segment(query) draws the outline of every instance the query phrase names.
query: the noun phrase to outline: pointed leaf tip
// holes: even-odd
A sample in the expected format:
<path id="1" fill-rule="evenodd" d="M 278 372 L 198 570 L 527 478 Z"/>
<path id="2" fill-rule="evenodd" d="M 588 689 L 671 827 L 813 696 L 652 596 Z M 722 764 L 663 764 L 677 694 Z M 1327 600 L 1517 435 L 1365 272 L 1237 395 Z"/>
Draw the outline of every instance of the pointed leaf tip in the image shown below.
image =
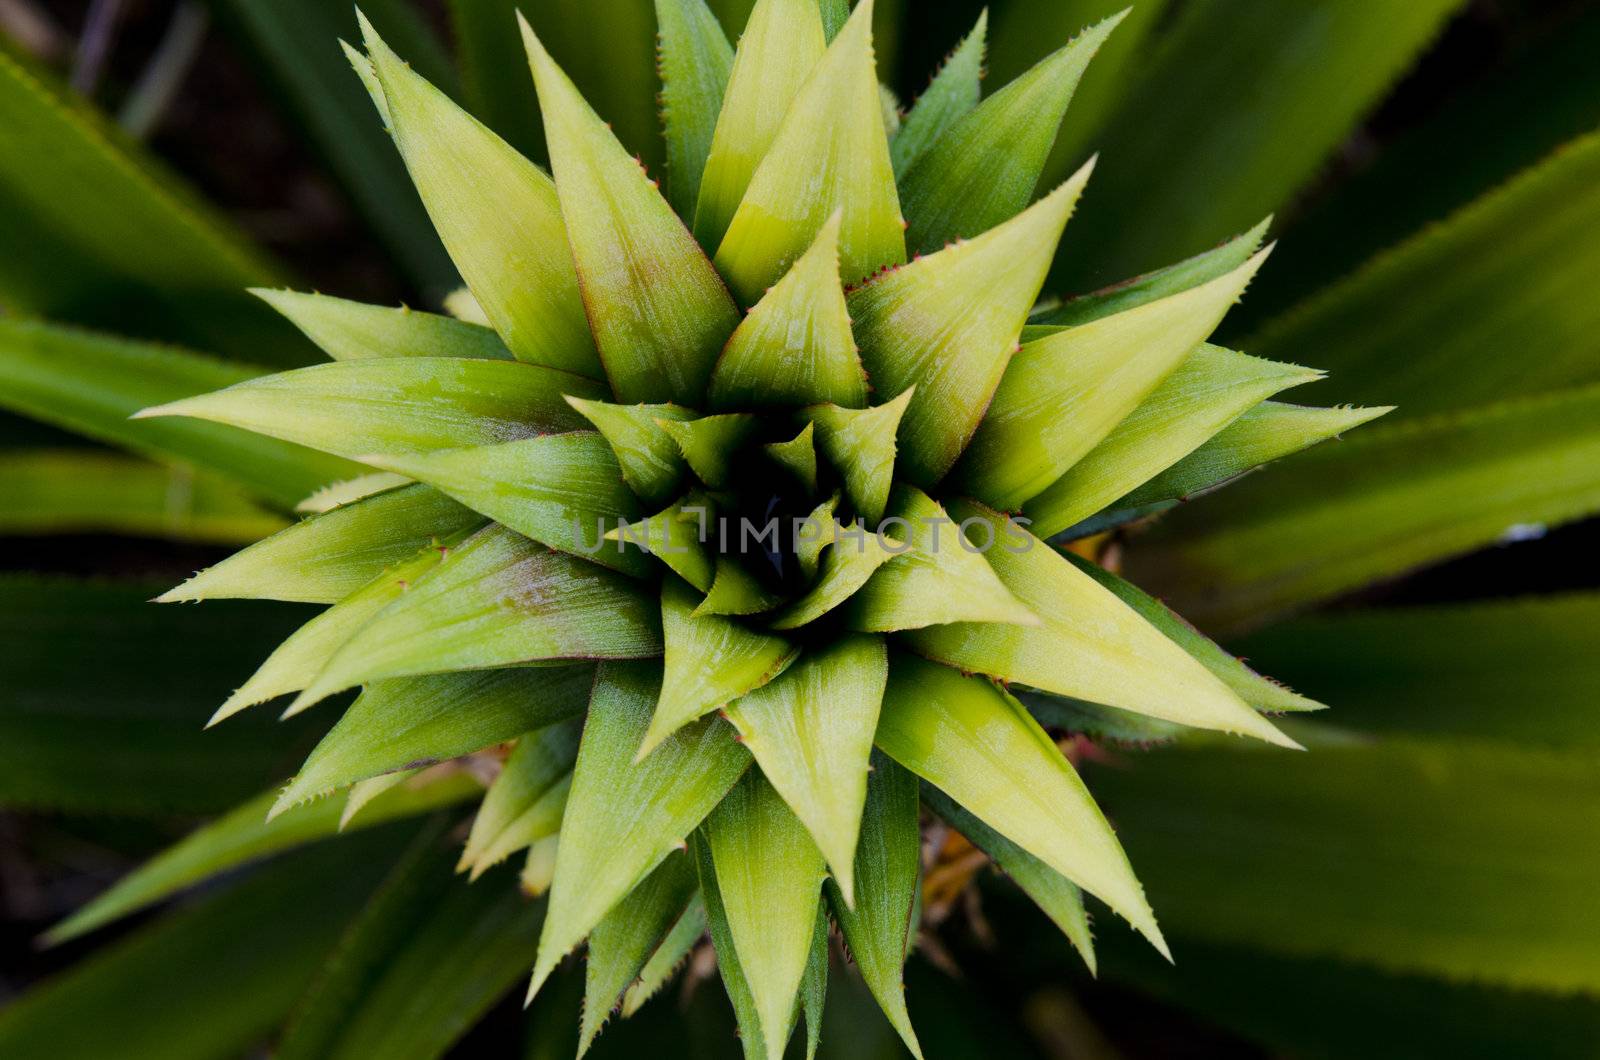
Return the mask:
<path id="1" fill-rule="evenodd" d="M 519 22 L 540 103 L 560 204 L 587 314 L 608 380 L 620 401 L 699 403 L 719 351 L 738 323 L 738 312 L 720 277 L 636 158 L 627 151 L 550 56 L 520 13 Z"/>

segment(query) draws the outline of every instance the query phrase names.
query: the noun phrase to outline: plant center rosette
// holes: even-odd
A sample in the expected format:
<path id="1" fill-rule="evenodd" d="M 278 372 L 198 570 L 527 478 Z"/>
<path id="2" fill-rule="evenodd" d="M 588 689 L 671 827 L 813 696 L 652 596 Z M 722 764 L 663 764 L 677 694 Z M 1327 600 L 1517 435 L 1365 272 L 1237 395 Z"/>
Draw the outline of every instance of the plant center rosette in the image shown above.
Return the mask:
<path id="1" fill-rule="evenodd" d="M 1232 474 L 1244 441 L 1204 448 L 1279 391 L 1318 376 L 1205 342 L 1264 260 L 1258 229 L 1198 258 L 1029 319 L 1093 162 L 1034 201 L 1034 184 L 1082 68 L 1117 20 L 1097 26 L 976 106 L 981 26 L 903 121 L 882 107 L 865 0 L 829 39 L 816 4 L 765 0 L 733 55 L 689 17 L 697 5 L 661 4 L 670 187 L 664 195 L 523 25 L 554 176 L 525 159 L 411 70 L 367 27 L 366 54 L 349 50 L 465 283 L 447 316 L 283 291 L 259 292 L 334 358 L 142 412 L 197 417 L 350 459 L 353 478 L 312 500 L 318 514 L 193 577 L 164 600 L 259 596 L 331 605 L 288 639 L 214 719 L 282 695 L 297 713 L 351 688 L 362 691 L 280 799 L 280 811 L 352 786 L 364 801 L 421 765 L 517 740 L 479 811 L 462 865 L 473 872 L 527 849 L 526 887 L 550 892 L 532 987 L 581 942 L 614 957 L 618 924 L 672 926 L 698 894 L 747 1035 L 783 1043 L 832 916 L 880 1004 L 915 1049 L 899 986 L 917 888 L 920 808 L 945 818 L 1011 873 L 1092 961 L 1083 891 L 1098 897 L 1164 951 L 1157 924 L 1117 838 L 1041 721 L 1091 707 L 1136 719 L 1156 736 L 1200 728 L 1294 746 L 1263 714 L 1317 706 L 1252 673 L 1139 590 L 1052 544 L 1116 513 L 1152 511 Z M 601 1019 L 652 951 L 645 947 L 615 990 L 591 1003 Z M 1343 409 L 1320 438 L 1373 414 Z M 708 68 L 724 71 L 715 95 L 695 86 Z"/>

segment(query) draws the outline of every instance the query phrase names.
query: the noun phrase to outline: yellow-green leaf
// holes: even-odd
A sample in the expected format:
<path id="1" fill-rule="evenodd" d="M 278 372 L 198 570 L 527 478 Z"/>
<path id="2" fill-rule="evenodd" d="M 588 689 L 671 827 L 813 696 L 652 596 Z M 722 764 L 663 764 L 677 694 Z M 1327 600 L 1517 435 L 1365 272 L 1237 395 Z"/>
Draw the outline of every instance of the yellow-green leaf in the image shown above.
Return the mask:
<path id="1" fill-rule="evenodd" d="M 740 36 L 703 171 L 694 218 L 694 234 L 709 252 L 719 245 L 760 161 L 767 153 L 783 119 L 827 45 L 820 16 L 815 0 L 758 0 Z"/>
<path id="2" fill-rule="evenodd" d="M 473 510 L 550 547 L 614 569 L 641 576 L 655 569 L 643 552 L 626 550 L 604 539 L 607 528 L 638 516 L 638 503 L 624 481 L 612 450 L 601 434 L 589 431 L 542 435 L 496 445 L 466 447 L 409 456 L 368 456 L 365 462 L 429 484 Z"/>
<path id="3" fill-rule="evenodd" d="M 870 754 L 887 672 L 887 657 L 881 638 L 850 635 L 802 657 L 778 677 L 727 706 L 726 714 L 766 777 L 807 829 L 830 867 L 848 907 L 855 907 L 854 860 L 866 796 Z"/>
<path id="4" fill-rule="evenodd" d="M 880 276 L 852 293 L 849 300 L 864 363 L 879 393 L 899 395 L 914 385 L 917 390 L 900 425 L 903 476 L 918 485 L 931 486 L 949 470 L 980 425 L 1002 379 L 1063 230 L 1090 173 L 1089 166 L 1020 215 L 970 241 L 958 243 Z"/>
<path id="5" fill-rule="evenodd" d="M 1186 291 L 1083 324 L 1027 345 L 1012 361 L 956 475 L 967 489 L 997 508 L 1013 510 L 1044 490 L 1101 442 L 1211 333 L 1254 275 L 1268 251 L 1263 251 L 1232 272 Z"/>
<path id="6" fill-rule="evenodd" d="M 970 537 L 979 537 L 991 566 L 1014 596 L 1043 620 L 1039 626 L 958 623 L 910 631 L 901 636 L 917 652 L 969 672 L 979 672 L 1048 691 L 1195 727 L 1247 735 L 1284 746 L 1296 745 L 1252 709 L 1233 690 L 1121 600 L 1021 526 L 1006 517 L 967 501 L 951 505 Z"/>
<path id="7" fill-rule="evenodd" d="M 437 231 L 479 305 L 506 344 L 519 359 L 599 379 L 601 370 L 581 297 L 556 190 L 550 177 L 412 70 L 363 23 L 365 39 L 383 89 L 394 138 Z"/>
<path id="8" fill-rule="evenodd" d="M 845 283 L 855 283 L 884 266 L 901 263 L 905 257 L 903 227 L 885 133 L 878 108 L 878 86 L 872 53 L 872 0 L 861 0 L 845 26 L 810 73 L 754 173 L 716 254 L 716 264 L 742 304 L 751 306 L 800 257 L 835 211 L 842 211 L 840 266 Z"/>
<path id="9" fill-rule="evenodd" d="M 1091 27 L 962 117 L 905 173 L 901 184 L 908 223 L 907 244 L 914 253 L 930 253 L 955 240 L 977 236 L 1019 214 L 1031 199 L 1078 81 L 1101 44 L 1126 14 L 1126 10 Z"/>
<path id="10" fill-rule="evenodd" d="M 792 407 L 823 402 L 856 409 L 867 401 L 867 380 L 856 350 L 848 309 L 839 276 L 838 242 L 843 213 L 834 213 L 809 249 L 749 312 L 728 341 L 713 372 L 708 400 L 713 408 L 728 409 L 761 406 Z"/>
<path id="11" fill-rule="evenodd" d="M 737 323 L 737 312 L 723 284 L 698 245 L 635 158 L 627 152 L 546 51 L 524 19 L 520 24 L 538 92 L 562 212 L 588 318 L 612 389 L 621 401 L 698 403 L 720 348 Z"/>
<path id="12" fill-rule="evenodd" d="M 662 620 L 665 647 L 664 674 L 661 692 L 638 754 L 641 759 L 683 726 L 773 680 L 791 664 L 800 650 L 780 637 L 757 632 L 732 619 L 715 614 L 695 614 L 695 592 L 677 579 L 669 578 L 663 583 L 661 598 Z"/>
<path id="13" fill-rule="evenodd" d="M 672 496 L 678 485 L 684 463 L 676 440 L 662 428 L 660 420 L 692 420 L 697 414 L 692 410 L 672 404 L 623 405 L 583 399 L 568 395 L 567 401 L 605 437 L 612 447 L 626 481 L 642 501 L 661 504 Z"/>
<path id="14" fill-rule="evenodd" d="M 714 14 L 702 0 L 654 0 L 658 30 L 658 64 L 661 81 L 661 113 L 666 145 L 668 196 L 679 217 L 693 223 L 703 175 L 734 59 L 734 52 Z"/>
<path id="15" fill-rule="evenodd" d="M 816 426 L 815 444 L 828 462 L 844 479 L 845 492 L 857 512 L 870 523 L 880 519 L 886 507 L 894 476 L 898 428 L 915 393 L 912 386 L 887 403 L 866 409 L 852 409 L 826 404 L 805 408 L 801 414 Z"/>
<path id="16" fill-rule="evenodd" d="M 509 360 L 513 357 L 495 330 L 451 317 L 412 309 L 372 305 L 313 293 L 257 288 L 251 292 L 279 311 L 334 360 L 405 356 L 449 357 Z"/>
<path id="17" fill-rule="evenodd" d="M 759 1019 L 768 1060 L 781 1058 L 795 1020 L 798 993 L 812 947 L 818 901 L 824 874 L 823 858 L 805 827 L 759 770 L 749 770 L 707 818 L 704 830 L 733 944 Z"/>
<path id="18" fill-rule="evenodd" d="M 181 416 L 222 423 L 354 459 L 371 454 L 409 454 L 474 445 L 490 445 L 550 431 L 582 429 L 584 422 L 562 395 L 600 396 L 602 385 L 556 369 L 524 363 L 455 358 L 414 358 L 340 361 L 251 379 L 217 391 L 143 409 L 134 418 Z"/>
<path id="19" fill-rule="evenodd" d="M 533 995 L 564 955 L 580 942 L 602 918 L 685 840 L 749 766 L 750 757 L 736 742 L 733 730 L 717 718 L 707 718 L 678 731 L 641 762 L 635 760 L 660 684 L 652 665 L 604 663 L 596 679 L 557 854 L 550 902 L 529 991 Z"/>
<path id="20" fill-rule="evenodd" d="M 1150 907 L 1117 838 L 1072 766 L 1021 704 L 989 681 L 909 656 L 894 657 L 876 738 L 878 748 L 936 787 L 989 826 L 1106 903 L 1125 918 L 1165 955 L 1167 951 Z"/>

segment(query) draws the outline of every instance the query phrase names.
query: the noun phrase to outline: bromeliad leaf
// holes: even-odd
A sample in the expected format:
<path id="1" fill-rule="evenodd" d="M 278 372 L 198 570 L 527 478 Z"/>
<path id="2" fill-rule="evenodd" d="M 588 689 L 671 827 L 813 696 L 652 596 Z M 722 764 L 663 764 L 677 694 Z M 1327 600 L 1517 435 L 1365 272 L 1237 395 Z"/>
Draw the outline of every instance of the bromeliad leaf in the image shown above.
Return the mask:
<path id="1" fill-rule="evenodd" d="M 807 78 L 755 172 L 716 253 L 716 265 L 741 303 L 750 306 L 797 261 L 835 211 L 841 211 L 840 267 L 845 283 L 855 283 L 885 266 L 905 261 L 903 225 L 881 118 L 872 48 L 872 0 L 863 0 Z"/>
<path id="2" fill-rule="evenodd" d="M 1111 505 L 1101 514 L 1070 529 L 1069 535 L 1076 536 L 1168 508 L 1180 500 L 1191 498 L 1227 483 L 1263 465 L 1318 444 L 1386 414 L 1392 407 L 1362 408 L 1317 408 L 1267 401 L 1247 411 L 1203 445 L 1165 471 Z"/>
<path id="3" fill-rule="evenodd" d="M 922 802 L 991 858 L 994 864 L 1012 878 L 1062 931 L 1094 975 L 1097 965 L 1090 926 L 1081 891 L 1071 880 L 984 823 L 934 785 L 924 784 L 921 789 Z"/>
<path id="4" fill-rule="evenodd" d="M 662 419 L 657 424 L 676 444 L 684 460 L 702 483 L 714 489 L 726 488 L 734 457 L 759 424 L 758 417 L 747 413 L 731 413 L 694 419 Z"/>
<path id="5" fill-rule="evenodd" d="M 691 849 L 696 860 L 702 896 L 715 955 L 718 977 L 722 982 L 735 1013 L 742 1053 L 747 1060 L 768 1060 L 768 1050 L 765 1044 L 761 1017 L 755 1003 L 753 992 L 741 966 L 720 891 L 709 845 L 702 831 L 693 836 Z"/>
<path id="6" fill-rule="evenodd" d="M 345 688 L 384 678 L 514 665 L 537 661 L 586 658 L 634 658 L 660 652 L 657 607 L 632 580 L 562 553 L 554 552 L 499 526 L 489 526 L 452 551 L 434 571 L 349 639 L 290 709 L 300 709 Z"/>
<path id="7" fill-rule="evenodd" d="M 284 518 L 267 511 L 222 479 L 182 467 L 164 467 L 144 460 L 82 448 L 51 450 L 29 448 L 0 452 L 0 535 L 108 533 L 210 544 L 242 545 L 283 528 Z"/>
<path id="8" fill-rule="evenodd" d="M 969 242 L 959 243 L 880 276 L 852 293 L 849 300 L 864 363 L 880 393 L 898 395 L 914 385 L 917 389 L 900 427 L 902 475 L 917 485 L 931 486 L 949 470 L 984 416 L 1014 350 L 1064 227 L 1091 170 L 1087 167 L 1021 215 Z"/>
<path id="9" fill-rule="evenodd" d="M 521 360 L 554 367 L 597 379 L 602 373 L 587 322 L 555 187 L 548 176 L 401 61 L 363 20 L 364 38 L 380 79 L 395 140 L 436 229 L 479 305 L 511 351 Z"/>
<path id="10" fill-rule="evenodd" d="M 157 598 L 158 602 L 196 601 L 205 599 L 246 598 L 333 604 L 347 598 L 394 565 L 417 555 L 422 550 L 474 531 L 484 523 L 482 517 L 428 486 L 410 485 L 368 496 L 291 526 L 206 569 Z"/>
<path id="11" fill-rule="evenodd" d="M 1024 334 L 1025 340 L 1042 337 L 1064 328 L 1084 324 L 1178 294 L 1221 277 L 1244 265 L 1260 248 L 1272 218 L 1268 217 L 1247 232 L 1231 239 L 1214 248 L 1174 264 L 1095 292 L 1070 299 L 1055 309 L 1035 316 Z"/>
<path id="12" fill-rule="evenodd" d="M 1165 955 L 1167 950 L 1144 894 L 1113 832 L 1070 763 L 1019 702 L 989 681 L 908 656 L 895 656 L 875 741 L 893 759 L 941 790 L 983 822 L 1107 904 L 1125 918 Z"/>
<path id="13" fill-rule="evenodd" d="M 913 486 L 897 487 L 884 526 L 899 524 L 911 547 L 879 568 L 849 603 L 845 619 L 851 628 L 870 632 L 888 632 L 952 622 L 1011 623 L 1037 626 L 1039 619 L 1015 599 L 995 574 L 977 547 L 968 543 L 943 507 Z"/>
<path id="14" fill-rule="evenodd" d="M 308 687 L 344 644 L 369 622 L 399 599 L 416 580 L 438 566 L 446 546 L 423 549 L 384 571 L 361 588 L 314 618 L 281 643 L 244 684 L 234 691 L 214 713 L 207 725 L 213 725 L 255 704 Z M 296 703 L 285 716 L 297 713 L 304 707 Z"/>
<path id="15" fill-rule="evenodd" d="M 1129 570 L 1133 580 L 1149 586 L 1206 629 L 1223 630 L 1258 623 L 1272 615 L 1489 544 L 1518 526 L 1553 526 L 1600 510 L 1600 384 L 1553 395 L 1517 400 L 1466 413 L 1440 415 L 1373 430 L 1260 475 L 1172 521 L 1170 529 L 1141 547 Z M 1319 557 L 1315 565 L 1303 562 L 1308 553 Z M 1169 534 L 1182 532 L 1182 544 Z"/>
<path id="16" fill-rule="evenodd" d="M 797 436 L 787 442 L 769 443 L 762 445 L 763 452 L 775 462 L 790 471 L 802 486 L 808 496 L 816 494 L 818 469 L 814 436 L 815 425 L 808 421 Z"/>
<path id="17" fill-rule="evenodd" d="M 706 546 L 707 528 L 714 509 L 709 497 L 695 491 L 668 508 L 639 522 L 620 526 L 608 532 L 606 536 L 615 541 L 621 549 L 636 547 L 653 555 L 701 593 L 709 592 L 714 582 L 715 562 Z"/>
<path id="18" fill-rule="evenodd" d="M 610 446 L 599 433 L 574 430 L 494 445 L 455 449 L 410 456 L 368 456 L 366 462 L 429 484 L 468 507 L 552 549 L 578 555 L 602 565 L 641 577 L 654 569 L 643 552 L 628 552 L 605 540 L 605 528 L 638 516 L 638 503 L 624 480 Z"/>
<path id="19" fill-rule="evenodd" d="M 1031 199 L 1078 81 L 1099 47 L 1124 16 L 1124 12 L 1095 25 L 961 118 L 903 176 L 902 187 L 908 219 L 907 244 L 913 253 L 933 253 L 950 242 L 979 235 L 1018 215 Z"/>
<path id="20" fill-rule="evenodd" d="M 582 726 L 577 717 L 538 728 L 521 736 L 479 807 L 456 871 L 470 870 L 472 880 L 511 855 L 558 831 L 568 794 Z M 586 682 L 582 690 L 586 696 L 593 680 Z M 580 712 L 585 699 L 579 698 Z"/>
<path id="21" fill-rule="evenodd" d="M 978 105 L 981 93 L 980 80 L 983 74 L 988 12 L 984 8 L 974 27 L 945 62 L 926 90 L 917 99 L 891 143 L 891 159 L 897 179 L 903 178 L 908 171 L 944 134 L 948 129 Z"/>
<path id="22" fill-rule="evenodd" d="M 327 799 L 270 820 L 267 812 L 277 798 L 276 791 L 265 792 L 194 832 L 121 879 L 118 883 L 47 932 L 43 939 L 55 945 L 80 936 L 173 895 L 217 873 L 337 834 L 342 810 L 339 800 Z M 467 774 L 457 773 L 421 787 L 400 786 L 376 800 L 358 820 L 362 828 L 460 802 L 481 792 L 481 786 Z"/>
<path id="23" fill-rule="evenodd" d="M 860 836 L 855 857 L 856 900 L 853 906 L 845 902 L 841 890 L 832 880 L 826 885 L 832 911 L 856 964 L 871 993 L 911 1053 L 920 1060 L 922 1053 L 904 1001 L 903 966 L 909 948 L 920 873 L 920 846 L 918 785 L 915 777 L 881 754 L 873 755 Z"/>
<path id="24" fill-rule="evenodd" d="M 638 753 L 640 760 L 653 751 L 661 742 L 684 725 L 773 680 L 793 662 L 800 650 L 783 638 L 758 632 L 719 614 L 696 614 L 696 593 L 682 581 L 668 577 L 662 585 L 661 608 L 665 648 L 664 675 L 660 695 Z"/>
<path id="25" fill-rule="evenodd" d="M 582 399 L 568 395 L 567 401 L 604 436 L 612 448 L 626 483 L 646 503 L 661 503 L 672 497 L 678 485 L 684 462 L 677 440 L 661 426 L 662 420 L 688 420 L 697 417 L 692 410 L 672 404 L 621 405 Z"/>
<path id="26" fill-rule="evenodd" d="M 658 64 L 661 81 L 661 111 L 667 158 L 668 197 L 675 211 L 681 217 L 693 222 L 703 175 L 734 60 L 734 52 L 714 14 L 702 0 L 654 0 L 659 35 Z"/>
<path id="27" fill-rule="evenodd" d="M 828 863 L 847 906 L 855 906 L 854 860 L 866 796 L 869 758 L 887 671 L 886 652 L 881 638 L 852 635 L 801 658 L 780 676 L 727 706 L 726 714 L 767 779 L 807 829 Z"/>
<path id="28" fill-rule="evenodd" d="M 813 0 L 757 0 L 740 37 L 705 163 L 694 218 L 694 234 L 708 253 L 719 246 L 761 160 L 766 156 L 781 123 L 814 65 L 824 54 L 826 43 L 818 6 Z"/>
<path id="29" fill-rule="evenodd" d="M 751 615 L 771 610 L 781 602 L 781 598 L 762 584 L 756 577 L 730 556 L 720 554 L 715 561 L 715 573 L 710 590 L 694 611 L 694 617 L 710 615 Z"/>
<path id="30" fill-rule="evenodd" d="M 1276 681 L 1263 676 L 1205 636 L 1160 601 L 1102 567 L 1069 551 L 1062 551 L 1061 555 L 1076 568 L 1113 593 L 1154 627 L 1185 650 L 1249 704 L 1263 712 L 1292 712 L 1322 710 L 1325 705 L 1297 694 Z"/>
<path id="31" fill-rule="evenodd" d="M 1022 506 L 1034 533 L 1045 539 L 1081 521 L 1158 475 L 1205 443 L 1238 417 L 1276 392 L 1323 378 L 1316 370 L 1259 359 L 1204 343 L 1190 353 L 1166 379 L 1153 390 L 1116 427 L 1059 478 Z"/>
<path id="32" fill-rule="evenodd" d="M 431 675 L 372 682 L 317 746 L 273 808 L 274 814 L 330 791 L 389 772 L 466 755 L 581 713 L 592 679 L 592 668 L 585 665 L 517 668 Z"/>
<path id="33" fill-rule="evenodd" d="M 625 896 L 677 848 L 741 776 L 751 761 L 726 724 L 712 717 L 693 724 L 672 735 L 645 760 L 634 761 L 660 685 L 652 666 L 640 662 L 602 665 L 596 680 L 563 825 L 563 838 L 558 849 L 549 908 L 529 991 L 531 997 L 558 963 Z"/>
<path id="34" fill-rule="evenodd" d="M 850 599 L 881 566 L 910 549 L 910 544 L 891 537 L 882 531 L 870 532 L 861 524 L 848 527 L 834 522 L 831 544 L 822 557 L 819 576 L 809 590 L 782 610 L 770 623 L 771 628 L 779 630 L 794 629 L 807 625 Z"/>
<path id="35" fill-rule="evenodd" d="M 887 504 L 894 474 L 899 426 L 916 392 L 913 385 L 891 401 L 871 408 L 854 409 L 825 404 L 805 408 L 800 414 L 816 426 L 815 442 L 820 452 L 844 479 L 845 491 L 856 511 L 871 524 L 881 519 Z M 824 525 L 831 525 L 831 519 L 823 519 Z"/>
<path id="36" fill-rule="evenodd" d="M 513 356 L 493 329 L 442 315 L 414 310 L 408 307 L 390 308 L 321 295 L 284 290 L 258 288 L 251 291 L 286 317 L 334 360 L 410 356 L 510 360 Z"/>
<path id="37" fill-rule="evenodd" d="M 181 416 L 223 423 L 346 457 L 358 458 L 373 454 L 412 454 L 466 446 L 496 444 L 545 432 L 581 429 L 585 422 L 562 397 L 567 393 L 590 397 L 602 395 L 602 385 L 562 371 L 530 364 L 457 358 L 418 357 L 343 361 L 252 379 L 221 390 L 139 410 L 135 419 Z"/>
<path id="38" fill-rule="evenodd" d="M 626 1018 L 631 1016 L 661 988 L 689 955 L 691 949 L 705 933 L 707 925 L 705 906 L 697 892 L 659 946 L 650 956 L 639 973 L 636 981 L 626 989 L 621 1006 L 621 1015 Z"/>
<path id="39" fill-rule="evenodd" d="M 1010 365 L 957 473 L 965 487 L 998 508 L 1012 510 L 1044 490 L 1101 442 L 1211 333 L 1254 275 L 1268 251 L 1263 251 L 1232 272 L 1190 290 L 1063 331 L 1023 347 Z"/>
<path id="40" fill-rule="evenodd" d="M 721 344 L 737 323 L 737 312 L 720 278 L 657 188 L 555 64 L 524 19 L 520 24 L 539 96 L 562 211 L 587 315 L 612 389 L 620 400 L 695 403 L 701 398 Z"/>
<path id="41" fill-rule="evenodd" d="M 817 906 L 824 873 L 823 858 L 806 829 L 769 782 L 756 770 L 749 770 L 705 821 L 704 834 L 716 875 L 717 887 L 741 970 L 751 992 L 769 1060 L 780 1060 L 794 1022 L 797 998 L 810 953 L 817 920 Z"/>
<path id="42" fill-rule="evenodd" d="M 854 409 L 867 404 L 867 380 L 856 351 L 848 309 L 839 277 L 839 238 L 843 213 L 836 212 L 825 224 L 810 248 L 762 298 L 734 331 L 713 371 L 708 400 L 713 408 L 724 409 L 770 406 L 789 408 L 825 402 Z"/>
<path id="43" fill-rule="evenodd" d="M 145 407 L 236 384 L 252 377 L 259 370 L 176 349 L 118 339 L 38 322 L 0 318 L 0 407 L 160 460 L 178 460 L 228 476 L 256 495 L 287 508 L 326 483 L 360 474 L 359 466 L 303 448 L 218 425 L 189 422 L 130 422 L 128 417 Z"/>
<path id="44" fill-rule="evenodd" d="M 985 556 L 1006 587 L 1044 622 L 1038 626 L 957 623 L 911 631 L 902 635 L 916 652 L 958 668 L 1195 727 L 1248 735 L 1283 746 L 1296 746 L 1208 670 L 1118 598 L 1018 524 L 968 501 L 951 506 L 972 536 L 984 536 Z"/>
<path id="45" fill-rule="evenodd" d="M 627 989 L 685 914 L 699 884 L 695 861 L 687 852 L 673 853 L 596 925 L 590 936 L 586 963 L 585 994 L 578 1049 L 579 1057 L 585 1053 Z"/>

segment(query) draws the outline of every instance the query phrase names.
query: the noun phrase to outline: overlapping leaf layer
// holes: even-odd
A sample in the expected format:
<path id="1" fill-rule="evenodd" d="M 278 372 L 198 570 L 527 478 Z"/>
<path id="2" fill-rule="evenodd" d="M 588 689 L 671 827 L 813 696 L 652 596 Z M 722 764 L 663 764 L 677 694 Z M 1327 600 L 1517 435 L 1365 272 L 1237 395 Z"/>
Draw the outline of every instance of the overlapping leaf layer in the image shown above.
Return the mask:
<path id="1" fill-rule="evenodd" d="M 1107 19 L 980 103 L 983 20 L 898 130 L 884 121 L 872 46 L 873 5 L 759 0 L 735 51 L 702 0 L 658 0 L 669 171 L 664 191 L 580 93 L 530 24 L 521 26 L 549 152 L 549 173 L 458 107 L 364 25 L 365 53 L 351 53 L 427 209 L 486 324 L 284 292 L 263 295 L 337 363 L 165 394 L 138 415 L 165 424 L 176 448 L 237 428 L 382 471 L 326 510 L 197 575 L 167 599 L 281 598 L 329 605 L 285 642 L 219 711 L 217 720 L 285 694 L 293 715 L 353 687 L 362 691 L 282 797 L 262 796 L 61 927 L 67 936 L 143 905 L 210 871 L 347 825 L 455 802 L 471 784 L 442 762 L 468 755 L 495 774 L 460 863 L 473 876 L 525 850 L 524 889 L 549 893 L 530 997 L 569 951 L 589 942 L 585 1046 L 637 978 L 657 985 L 707 925 L 751 1055 L 779 1058 L 802 1013 L 813 1049 L 831 925 L 837 924 L 874 995 L 911 1051 L 920 1054 L 900 986 L 919 873 L 919 779 L 934 811 L 1010 869 L 1092 960 L 1082 895 L 1100 899 L 1165 953 L 1165 942 L 1120 841 L 1030 704 L 1078 704 L 1295 747 L 1264 712 L 1316 707 L 1252 673 L 1137 590 L 1060 552 L 1049 536 L 1214 484 L 1186 468 L 1276 406 L 1267 399 L 1318 374 L 1207 344 L 1266 258 L 1258 229 L 1200 257 L 1029 321 L 1093 164 L 1053 188 L 1039 183 L 1083 69 L 1121 19 Z M 1271 433 L 1267 456 L 1302 448 L 1373 412 L 1323 409 L 1329 421 Z M 42 394 L 54 384 L 43 360 L 15 382 Z M 349 791 L 342 820 L 322 795 Z"/>

